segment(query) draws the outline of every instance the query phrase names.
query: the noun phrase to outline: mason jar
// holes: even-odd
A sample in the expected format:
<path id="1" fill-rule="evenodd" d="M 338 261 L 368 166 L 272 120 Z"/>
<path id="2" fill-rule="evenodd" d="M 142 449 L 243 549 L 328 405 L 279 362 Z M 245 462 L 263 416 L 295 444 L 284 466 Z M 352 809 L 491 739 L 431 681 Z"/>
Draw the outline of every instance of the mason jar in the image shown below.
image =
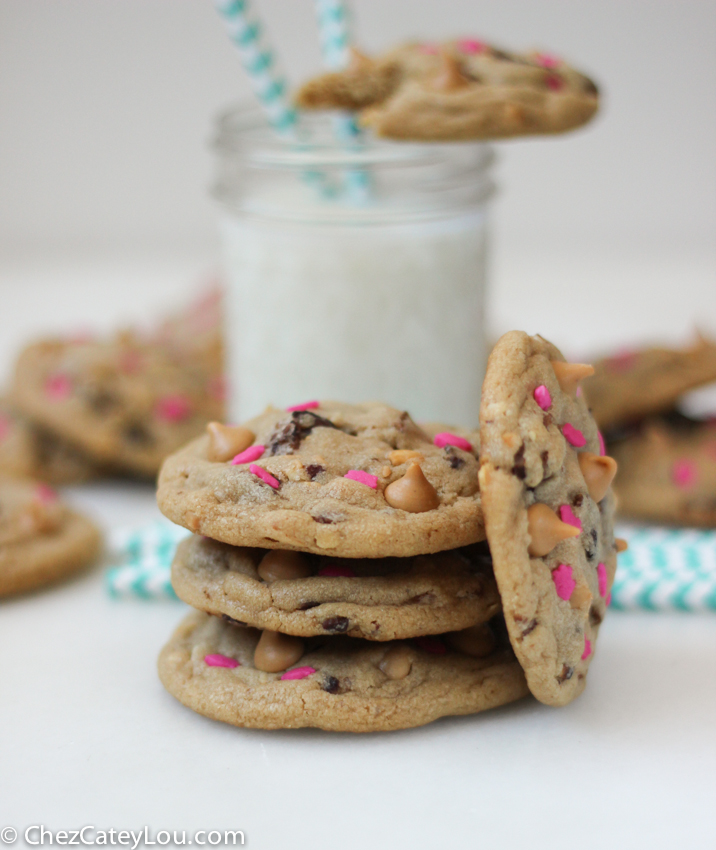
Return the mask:
<path id="1" fill-rule="evenodd" d="M 239 421 L 260 413 L 269 403 L 282 408 L 321 398 L 355 402 L 379 400 L 409 411 L 416 420 L 476 426 L 486 359 L 484 314 L 487 248 L 487 206 L 493 192 L 491 147 L 477 143 L 446 144 L 390 142 L 369 137 L 353 142 L 339 141 L 330 115 L 311 115 L 302 120 L 300 140 L 289 143 L 276 137 L 256 108 L 240 106 L 219 116 L 214 141 L 216 168 L 213 194 L 218 203 L 227 287 L 226 331 L 229 404 L 232 420 Z"/>

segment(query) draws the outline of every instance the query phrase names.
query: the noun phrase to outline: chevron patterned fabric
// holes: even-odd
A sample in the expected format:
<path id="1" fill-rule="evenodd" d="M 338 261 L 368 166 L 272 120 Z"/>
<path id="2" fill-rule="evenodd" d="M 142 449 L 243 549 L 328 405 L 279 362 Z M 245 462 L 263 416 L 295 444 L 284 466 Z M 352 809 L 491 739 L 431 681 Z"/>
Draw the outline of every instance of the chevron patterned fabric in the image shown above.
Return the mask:
<path id="1" fill-rule="evenodd" d="M 106 584 L 109 594 L 114 597 L 128 597 L 146 599 L 176 599 L 170 580 L 170 567 L 177 544 L 190 533 L 186 530 L 163 520 L 138 528 L 114 530 L 110 535 L 110 550 L 115 566 L 109 569 L 106 576 Z"/>

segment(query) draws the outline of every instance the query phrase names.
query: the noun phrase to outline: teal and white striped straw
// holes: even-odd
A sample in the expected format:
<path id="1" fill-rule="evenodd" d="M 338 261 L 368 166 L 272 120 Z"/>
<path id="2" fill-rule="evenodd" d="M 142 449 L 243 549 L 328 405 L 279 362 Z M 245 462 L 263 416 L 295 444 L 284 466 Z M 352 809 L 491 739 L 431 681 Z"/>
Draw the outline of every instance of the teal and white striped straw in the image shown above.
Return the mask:
<path id="1" fill-rule="evenodd" d="M 340 70 L 347 66 L 350 59 L 350 14 L 347 4 L 341 0 L 316 0 L 316 10 L 319 27 L 319 34 L 324 63 L 330 70 Z M 346 173 L 347 185 L 350 196 L 354 202 L 362 203 L 367 200 L 370 189 L 370 177 L 367 171 L 360 169 L 351 169 Z M 362 133 L 352 114 L 346 112 L 336 117 L 334 124 L 336 135 L 339 140 L 346 143 L 354 143 L 361 139 Z"/>
<path id="2" fill-rule="evenodd" d="M 284 138 L 292 141 L 297 135 L 297 113 L 288 100 L 286 79 L 279 69 L 275 53 L 267 43 L 260 21 L 252 11 L 249 0 L 215 0 L 216 7 L 224 19 L 229 36 L 237 47 L 242 65 L 248 76 L 253 90 L 272 127 Z"/>

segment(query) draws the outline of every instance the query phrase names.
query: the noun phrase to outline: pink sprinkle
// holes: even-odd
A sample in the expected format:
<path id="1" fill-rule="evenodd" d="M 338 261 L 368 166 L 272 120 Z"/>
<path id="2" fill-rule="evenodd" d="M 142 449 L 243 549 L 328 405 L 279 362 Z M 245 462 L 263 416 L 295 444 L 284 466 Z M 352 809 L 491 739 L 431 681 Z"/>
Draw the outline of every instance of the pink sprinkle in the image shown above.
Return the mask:
<path id="1" fill-rule="evenodd" d="M 582 531 L 582 525 L 581 521 L 574 513 L 569 505 L 562 505 L 559 509 L 560 520 Z"/>
<path id="2" fill-rule="evenodd" d="M 447 445 L 454 446 L 468 452 L 472 450 L 472 444 L 464 438 L 447 432 L 442 432 L 435 435 L 434 439 L 434 443 L 436 446 L 441 448 Z"/>
<path id="3" fill-rule="evenodd" d="M 192 405 L 189 399 L 182 395 L 178 394 L 173 394 L 159 399 L 156 405 L 155 412 L 157 417 L 165 421 L 172 422 L 183 421 L 191 415 L 192 409 Z"/>
<path id="4" fill-rule="evenodd" d="M 545 81 L 548 88 L 553 91 L 560 91 L 564 86 L 564 82 L 561 77 L 554 75 L 548 75 Z"/>
<path id="5" fill-rule="evenodd" d="M 576 428 L 569 423 L 565 423 L 562 427 L 562 432 L 567 441 L 573 446 L 578 448 L 586 445 L 586 439 L 580 430 Z"/>
<path id="6" fill-rule="evenodd" d="M 258 477 L 274 489 L 278 489 L 280 486 L 280 482 L 265 469 L 253 463 L 249 467 L 250 472 Z"/>
<path id="7" fill-rule="evenodd" d="M 12 420 L 8 417 L 0 413 L 0 440 L 6 439 L 11 430 L 12 424 Z"/>
<path id="8" fill-rule="evenodd" d="M 431 55 L 436 55 L 438 52 L 438 46 L 433 43 L 424 43 L 419 46 L 419 51 L 424 54 Z"/>
<path id="9" fill-rule="evenodd" d="M 251 446 L 235 456 L 231 461 L 231 465 L 235 465 L 247 463 L 250 463 L 260 458 L 263 454 L 265 450 L 265 445 L 255 445 Z"/>
<path id="10" fill-rule="evenodd" d="M 584 660 L 590 656 L 592 651 L 592 647 L 591 643 L 589 639 L 585 637 L 585 641 L 584 650 L 581 659 Z"/>
<path id="11" fill-rule="evenodd" d="M 320 407 L 320 402 L 316 400 L 312 400 L 304 403 L 286 408 L 287 412 L 297 412 L 315 409 Z"/>
<path id="12" fill-rule="evenodd" d="M 126 374 L 135 374 L 141 371 L 143 366 L 143 357 L 139 352 L 128 350 L 121 353 L 118 360 L 118 366 L 121 371 Z"/>
<path id="13" fill-rule="evenodd" d="M 374 489 L 377 489 L 378 485 L 378 477 L 361 470 L 351 470 L 343 476 L 346 478 L 358 482 Z"/>
<path id="14" fill-rule="evenodd" d="M 601 431 L 597 431 L 598 442 L 601 456 L 606 456 L 606 448 L 604 439 Z"/>
<path id="15" fill-rule="evenodd" d="M 634 366 L 637 359 L 637 354 L 633 350 L 624 349 L 605 362 L 610 370 L 616 372 L 624 372 L 628 371 Z"/>
<path id="16" fill-rule="evenodd" d="M 241 665 L 239 661 L 221 654 L 210 654 L 205 656 L 204 660 L 207 665 L 214 667 L 235 668 Z"/>
<path id="17" fill-rule="evenodd" d="M 598 584 L 599 592 L 602 597 L 605 597 L 607 593 L 607 574 L 606 567 L 604 563 L 598 563 L 597 568 Z"/>
<path id="18" fill-rule="evenodd" d="M 226 379 L 222 376 L 218 375 L 210 378 L 207 383 L 206 389 L 208 396 L 217 401 L 225 401 L 227 397 L 227 386 Z"/>
<path id="19" fill-rule="evenodd" d="M 576 581 L 572 578 L 573 568 L 569 565 L 561 564 L 552 571 L 552 578 L 554 582 L 557 594 L 562 600 L 569 600 L 576 586 Z"/>
<path id="20" fill-rule="evenodd" d="M 316 669 L 310 666 L 303 666 L 286 671 L 280 678 L 282 680 L 298 680 L 306 678 L 312 675 L 316 672 Z"/>
<path id="21" fill-rule="evenodd" d="M 534 396 L 535 400 L 541 409 L 548 410 L 552 404 L 552 399 L 548 389 L 545 385 L 539 385 L 534 391 Z"/>
<path id="22" fill-rule="evenodd" d="M 39 501 L 44 504 L 51 504 L 57 501 L 58 497 L 54 489 L 43 483 L 37 485 L 35 491 L 35 495 L 38 500 Z"/>
<path id="23" fill-rule="evenodd" d="M 611 591 L 607 596 L 605 602 L 606 606 L 608 607 L 611 605 L 612 597 Z"/>
<path id="24" fill-rule="evenodd" d="M 576 391 L 576 397 L 580 399 L 583 395 L 583 389 L 581 385 L 578 385 Z"/>
<path id="25" fill-rule="evenodd" d="M 682 459 L 675 462 L 672 467 L 671 474 L 672 480 L 679 488 L 687 490 L 694 486 L 698 477 L 698 470 L 695 464 L 690 461 Z"/>
<path id="26" fill-rule="evenodd" d="M 322 568 L 318 572 L 318 576 L 339 577 L 355 577 L 356 575 L 354 571 L 347 567 L 343 567 L 336 565 L 329 565 Z"/>
<path id="27" fill-rule="evenodd" d="M 58 373 L 47 378 L 44 385 L 45 393 L 52 401 L 60 401 L 65 399 L 72 393 L 72 386 L 70 378 L 66 375 Z"/>
<path id="28" fill-rule="evenodd" d="M 414 639 L 415 644 L 424 651 L 431 654 L 441 655 L 446 654 L 447 649 L 444 643 L 437 638 L 429 636 L 422 636 Z"/>
<path id="29" fill-rule="evenodd" d="M 552 54 L 538 53 L 535 57 L 535 62 L 542 67 L 549 69 L 553 69 L 557 67 L 561 64 L 561 60 L 556 56 Z"/>
<path id="30" fill-rule="evenodd" d="M 478 54 L 482 53 L 487 49 L 487 45 L 482 41 L 471 39 L 465 39 L 458 41 L 457 46 L 462 53 L 469 54 Z"/>

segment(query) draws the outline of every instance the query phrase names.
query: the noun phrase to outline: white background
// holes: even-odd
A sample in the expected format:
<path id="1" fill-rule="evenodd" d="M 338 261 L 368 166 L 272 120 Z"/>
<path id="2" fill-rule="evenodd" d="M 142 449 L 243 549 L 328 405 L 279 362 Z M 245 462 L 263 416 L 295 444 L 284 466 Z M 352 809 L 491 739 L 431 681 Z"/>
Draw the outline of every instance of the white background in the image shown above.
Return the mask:
<path id="1" fill-rule="evenodd" d="M 633 848 L 714 847 L 716 628 L 713 616 L 614 614 L 605 627 L 586 694 L 570 707 L 554 711 L 529 702 L 479 718 L 447 720 L 418 731 L 367 737 L 237 731 L 195 716 L 164 693 L 156 678 L 153 659 L 180 614 L 180 605 L 109 601 L 98 572 L 50 592 L 2 604 L 0 611 L 0 825 L 76 828 L 245 829 L 251 848 L 302 848 Z M 500 195 L 495 205 L 491 321 L 494 333 L 513 327 L 542 332 L 572 352 L 654 337 L 685 340 L 695 323 L 716 333 L 716 3 L 699 0 L 498 0 L 493 2 L 364 0 L 355 3 L 360 44 L 372 50 L 408 36 L 480 35 L 512 48 L 538 46 L 560 52 L 597 78 L 604 91 L 604 112 L 589 128 L 563 138 L 501 144 Z M 18 345 L 34 332 L 142 320 L 188 294 L 217 264 L 218 248 L 209 200 L 211 116 L 249 90 L 209 0 L 0 0 L 0 374 L 6 375 Z M 293 81 L 319 68 L 319 58 L 310 0 L 261 0 L 259 4 Z M 154 517 L 150 488 L 90 486 L 71 494 L 106 527 Z"/>

